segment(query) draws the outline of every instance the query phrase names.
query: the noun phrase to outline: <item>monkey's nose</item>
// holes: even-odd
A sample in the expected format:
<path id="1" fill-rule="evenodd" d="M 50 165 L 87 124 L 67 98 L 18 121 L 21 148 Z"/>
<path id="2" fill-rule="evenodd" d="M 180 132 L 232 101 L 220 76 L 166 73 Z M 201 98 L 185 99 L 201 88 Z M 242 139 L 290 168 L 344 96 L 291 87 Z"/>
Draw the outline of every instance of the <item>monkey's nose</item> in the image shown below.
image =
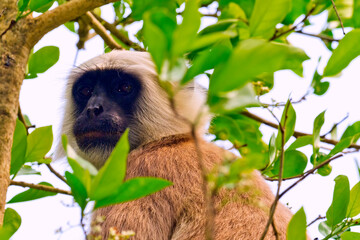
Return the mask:
<path id="1" fill-rule="evenodd" d="M 87 114 L 88 118 L 92 119 L 100 115 L 103 111 L 103 107 L 100 105 L 101 106 L 96 106 L 88 107 L 87 112 Z"/>

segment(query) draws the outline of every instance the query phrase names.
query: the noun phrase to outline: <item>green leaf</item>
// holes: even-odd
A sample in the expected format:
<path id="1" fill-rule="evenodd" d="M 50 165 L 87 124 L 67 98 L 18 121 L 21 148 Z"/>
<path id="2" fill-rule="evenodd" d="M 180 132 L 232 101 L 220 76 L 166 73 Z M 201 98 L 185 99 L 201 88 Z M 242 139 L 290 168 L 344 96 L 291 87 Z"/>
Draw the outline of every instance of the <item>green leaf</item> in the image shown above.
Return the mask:
<path id="1" fill-rule="evenodd" d="M 346 137 L 348 138 L 341 139 L 330 152 L 328 155 L 328 159 L 329 158 L 349 147 L 353 142 L 354 137 Z"/>
<path id="2" fill-rule="evenodd" d="M 317 70 L 315 70 L 313 78 L 311 85 L 311 86 L 314 90 L 314 94 L 318 95 L 319 96 L 323 95 L 328 89 L 330 85 L 330 83 L 326 81 L 322 81 L 323 77 L 323 76 L 318 73 Z"/>
<path id="3" fill-rule="evenodd" d="M 9 208 L 8 207 L 5 211 L 4 216 L 4 220 L 1 228 L 1 225 L 0 228 L 0 239 L 10 239 L 11 236 L 17 231 L 21 224 L 21 218 L 19 214 L 13 209 Z"/>
<path id="4" fill-rule="evenodd" d="M 188 51 L 192 51 L 203 50 L 203 49 L 212 45 L 216 43 L 222 42 L 229 39 L 237 36 L 237 32 L 236 32 L 233 30 L 226 30 L 228 31 L 221 32 L 217 32 L 200 36 L 200 35 L 194 40 L 193 44 L 189 46 Z"/>
<path id="5" fill-rule="evenodd" d="M 360 0 L 354 0 L 353 12 L 352 16 L 354 27 L 355 28 L 360 28 L 360 15 L 358 14 L 360 10 Z"/>
<path id="6" fill-rule="evenodd" d="M 19 0 L 18 3 L 18 7 L 20 12 L 22 12 L 26 10 L 28 6 L 30 0 Z"/>
<path id="7" fill-rule="evenodd" d="M 323 111 L 316 117 L 314 121 L 313 134 L 313 147 L 314 157 L 315 159 L 318 152 L 320 145 L 320 132 L 321 128 L 324 123 L 325 119 L 325 111 Z M 317 165 L 315 162 L 314 165 Z"/>
<path id="8" fill-rule="evenodd" d="M 90 195 L 91 200 L 99 200 L 108 197 L 118 190 L 123 183 L 126 171 L 126 167 L 127 155 L 130 149 L 128 139 L 128 130 L 126 130 L 117 144 L 114 149 L 109 158 L 104 165 L 99 171 L 93 180 Z"/>
<path id="9" fill-rule="evenodd" d="M 206 71 L 207 70 L 213 69 L 216 65 L 223 62 L 227 60 L 231 53 L 231 48 L 228 46 L 222 43 L 214 45 L 214 46 L 203 51 L 198 53 L 195 58 L 193 62 L 191 67 L 188 70 L 181 83 L 184 84 L 191 80 L 196 76 Z"/>
<path id="10" fill-rule="evenodd" d="M 263 73 L 272 73 L 279 70 L 286 69 L 290 69 L 301 76 L 302 72 L 302 62 L 309 58 L 307 56 L 301 49 L 287 45 L 267 41 L 258 39 L 249 39 L 243 41 L 236 47 L 228 60 L 216 68 L 210 80 L 209 92 L 214 93 L 230 91 L 241 87 L 254 78 Z"/>
<path id="11" fill-rule="evenodd" d="M 71 32 L 76 33 L 75 26 L 75 22 L 67 22 L 63 24 L 65 25 L 64 26 L 71 31 Z"/>
<path id="12" fill-rule="evenodd" d="M 13 144 L 11 152 L 11 163 L 10 174 L 13 175 L 17 173 L 25 162 L 25 157 L 27 146 L 27 134 L 26 129 L 22 122 L 21 121 L 17 119 L 16 122 L 15 130 L 13 140 Z"/>
<path id="13" fill-rule="evenodd" d="M 341 137 L 341 139 L 343 139 L 349 137 L 354 137 L 356 135 L 360 133 L 360 121 L 358 121 L 352 124 L 353 125 L 348 126 Z M 354 138 L 354 142 L 358 142 L 357 141 L 359 138 L 359 136 L 358 136 Z"/>
<path id="14" fill-rule="evenodd" d="M 40 7 L 33 11 L 35 11 L 41 13 L 43 13 L 50 9 L 53 4 L 55 1 L 56 0 L 53 0 L 49 2 L 48 3 Z M 39 1 L 37 0 L 31 0 L 30 4 L 31 6 L 31 2 L 34 1 Z M 42 0 L 40 1 L 44 1 L 46 0 Z"/>
<path id="15" fill-rule="evenodd" d="M 72 169 L 73 169 L 73 173 L 82 183 L 85 187 L 88 193 L 89 191 L 90 193 L 91 185 L 91 176 L 89 170 L 87 169 L 82 168 L 82 167 L 76 160 L 69 157 L 68 158 L 68 162 Z"/>
<path id="16" fill-rule="evenodd" d="M 287 25 L 294 23 L 295 20 L 300 16 L 307 13 L 307 9 L 306 7 L 310 1 L 311 0 L 292 0 L 291 7 L 291 11 L 288 13 L 283 22 L 286 26 Z"/>
<path id="17" fill-rule="evenodd" d="M 241 110 L 247 107 L 259 106 L 259 102 L 256 98 L 256 94 L 253 87 L 252 83 L 248 83 L 239 89 L 229 92 L 224 93 L 220 93 L 216 96 L 210 95 L 208 97 L 208 103 L 212 112 L 217 113 L 223 113 L 237 110 Z"/>
<path id="18" fill-rule="evenodd" d="M 53 196 L 57 194 L 58 193 L 41 190 L 35 189 L 30 188 L 30 189 L 18 194 L 15 196 L 9 201 L 6 203 L 15 203 L 29 201 L 38 199 L 43 198 L 49 196 Z M 37 184 L 40 185 L 41 185 L 53 187 L 50 183 L 45 182 L 41 182 Z"/>
<path id="19" fill-rule="evenodd" d="M 29 9 L 32 11 L 37 11 L 38 13 L 38 9 L 40 9 L 49 4 L 54 2 L 54 0 L 31 0 L 29 5 Z"/>
<path id="20" fill-rule="evenodd" d="M 331 227 L 327 225 L 327 221 L 325 221 L 321 222 L 318 226 L 318 229 L 320 233 L 324 236 L 329 236 L 327 235 L 331 234 Z"/>
<path id="21" fill-rule="evenodd" d="M 222 32 L 223 32 L 234 26 L 236 26 L 239 20 L 237 19 L 227 19 L 225 20 L 220 20 L 215 23 L 208 26 L 203 29 L 199 32 L 199 36 L 203 36 L 211 33 Z"/>
<path id="22" fill-rule="evenodd" d="M 275 30 L 275 26 L 279 23 L 284 19 L 291 9 L 291 0 L 275 0 L 271 1 L 265 0 L 256 0 L 255 4 L 250 20 L 250 30 L 251 36 L 255 37 L 259 37 L 269 39 L 274 35 Z"/>
<path id="23" fill-rule="evenodd" d="M 129 180 L 120 185 L 116 193 L 103 199 L 99 199 L 95 204 L 95 209 L 97 208 L 119 203 L 125 202 L 137 199 L 148 195 L 161 190 L 166 187 L 172 185 L 172 183 L 166 180 L 157 178 L 147 177 L 138 177 Z"/>
<path id="24" fill-rule="evenodd" d="M 183 19 L 181 24 L 175 30 L 173 36 L 173 45 L 171 49 L 172 51 L 172 57 L 181 56 L 188 48 L 188 46 L 192 44 L 195 39 L 198 30 L 200 26 L 200 14 L 198 10 L 199 5 L 197 0 L 188 0 L 185 4 L 185 9 L 182 15 Z"/>
<path id="25" fill-rule="evenodd" d="M 351 218 L 357 216 L 360 212 L 360 182 L 359 182 L 351 189 L 350 194 L 350 198 L 348 207 L 346 216 Z"/>
<path id="26" fill-rule="evenodd" d="M 344 232 L 341 236 L 341 240 L 359 240 L 360 238 L 360 233 L 356 232 Z"/>
<path id="27" fill-rule="evenodd" d="M 339 43 L 338 47 L 334 50 L 324 70 L 324 76 L 333 76 L 341 72 L 344 68 L 348 66 L 351 61 L 355 58 L 360 55 L 360 47 L 358 43 L 360 42 L 360 29 L 355 29 L 345 35 L 343 39 Z"/>
<path id="28" fill-rule="evenodd" d="M 285 131 L 285 136 L 284 140 L 285 140 L 284 144 L 287 142 L 294 133 L 296 120 L 296 113 L 290 101 L 291 100 L 288 100 L 284 109 L 283 112 L 280 122 L 283 127 Z M 279 126 L 278 134 L 276 139 L 276 143 L 277 149 L 281 149 L 282 143 L 282 133 Z"/>
<path id="29" fill-rule="evenodd" d="M 157 67 L 158 72 L 160 73 L 164 60 L 169 57 L 168 55 L 171 48 L 171 45 L 173 33 L 176 27 L 176 22 L 174 18 L 170 15 L 163 11 L 159 11 L 157 12 L 149 12 L 144 15 L 144 23 L 143 32 L 145 40 L 145 44 L 148 46 L 148 50 L 151 54 L 154 61 Z"/>
<path id="30" fill-rule="evenodd" d="M 37 128 L 28 136 L 27 141 L 26 162 L 30 162 L 41 161 L 50 150 L 52 145 L 53 137 L 52 130 L 52 126 L 45 126 L 47 127 L 43 127 Z"/>
<path id="31" fill-rule="evenodd" d="M 157 0 L 153 1 L 141 0 L 135 0 L 137 1 L 133 1 L 132 8 L 132 17 L 136 20 L 141 20 L 143 16 L 143 14 L 147 12 L 148 11 L 153 10 L 155 11 L 160 9 L 164 10 L 165 9 L 169 12 L 173 14 L 175 17 L 176 11 L 175 13 L 176 5 L 176 1 L 172 0 Z"/>
<path id="32" fill-rule="evenodd" d="M 87 203 L 87 198 L 88 196 L 86 188 L 78 178 L 74 175 L 67 171 L 66 170 L 65 175 L 66 179 L 68 184 L 70 187 L 75 200 L 79 205 L 81 207 L 82 211 L 84 210 L 88 202 Z"/>
<path id="33" fill-rule="evenodd" d="M 38 171 L 37 171 L 30 166 L 26 165 L 23 165 L 19 171 L 18 171 L 16 175 L 18 176 L 23 175 L 40 175 L 42 174 Z"/>
<path id="34" fill-rule="evenodd" d="M 346 218 L 346 215 L 350 197 L 350 191 L 349 182 L 347 177 L 343 175 L 340 175 L 335 178 L 335 187 L 333 195 L 333 200 L 331 205 L 327 211 L 326 213 L 327 221 L 327 225 L 334 229 L 334 227 L 344 219 Z"/>
<path id="35" fill-rule="evenodd" d="M 286 178 L 295 176 L 299 175 L 303 173 L 306 167 L 307 163 L 307 158 L 305 154 L 299 151 L 295 150 L 288 150 L 284 152 L 284 157 L 283 174 L 283 178 Z M 279 175 L 280 159 L 280 157 L 278 157 L 274 164 L 273 170 L 270 172 L 274 175 Z"/>
<path id="36" fill-rule="evenodd" d="M 276 138 L 275 133 L 273 133 L 270 139 L 269 144 L 269 163 L 271 164 L 276 158 L 276 154 L 277 156 L 276 151 L 277 153 L 276 144 Z"/>
<path id="37" fill-rule="evenodd" d="M 290 221 L 288 226 L 287 229 L 287 239 L 290 240 L 306 240 L 306 226 L 307 228 L 306 221 L 306 216 L 303 208 L 302 208 L 296 212 Z"/>
<path id="38" fill-rule="evenodd" d="M 231 2 L 223 9 L 222 10 L 219 19 L 239 19 L 243 21 L 247 22 L 247 17 L 244 11 L 238 4 Z"/>
<path id="39" fill-rule="evenodd" d="M 297 138 L 287 149 L 288 150 L 294 150 L 301 147 L 305 147 L 304 146 L 313 144 L 313 137 L 312 135 L 308 135 L 306 136 L 302 136 Z"/>
<path id="40" fill-rule="evenodd" d="M 40 49 L 31 55 L 28 63 L 29 69 L 29 74 L 30 76 L 34 76 L 36 77 L 38 73 L 43 73 L 49 69 L 51 67 L 57 62 L 59 58 L 60 52 L 59 48 L 55 46 L 47 46 Z"/>

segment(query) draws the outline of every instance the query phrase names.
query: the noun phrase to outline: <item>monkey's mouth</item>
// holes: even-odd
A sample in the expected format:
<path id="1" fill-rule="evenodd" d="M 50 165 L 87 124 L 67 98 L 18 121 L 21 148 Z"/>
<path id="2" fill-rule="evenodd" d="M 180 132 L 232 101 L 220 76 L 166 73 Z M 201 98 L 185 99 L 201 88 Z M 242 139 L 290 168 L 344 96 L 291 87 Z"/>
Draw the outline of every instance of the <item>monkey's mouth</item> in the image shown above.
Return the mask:
<path id="1" fill-rule="evenodd" d="M 76 134 L 75 135 L 76 141 L 81 150 L 86 151 L 95 148 L 111 149 L 115 147 L 116 144 L 120 138 L 123 132 L 113 132 L 91 131 L 86 131 L 88 132 L 84 132 Z"/>

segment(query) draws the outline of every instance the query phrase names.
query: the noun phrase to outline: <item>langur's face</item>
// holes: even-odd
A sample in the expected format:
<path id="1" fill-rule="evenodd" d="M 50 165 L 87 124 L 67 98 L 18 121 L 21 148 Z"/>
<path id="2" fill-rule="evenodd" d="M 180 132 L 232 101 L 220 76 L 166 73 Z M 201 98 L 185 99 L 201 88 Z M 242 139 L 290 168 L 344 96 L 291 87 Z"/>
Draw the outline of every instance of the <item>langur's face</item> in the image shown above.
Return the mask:
<path id="1" fill-rule="evenodd" d="M 136 103 L 139 97 L 141 89 L 140 81 L 133 75 L 120 70 L 110 69 L 100 69 L 85 72 L 76 79 L 72 87 L 72 97 L 75 104 L 75 122 L 72 130 L 77 144 L 83 152 L 91 151 L 97 148 L 108 149 L 112 149 L 120 138 L 129 124 L 133 119 Z"/>

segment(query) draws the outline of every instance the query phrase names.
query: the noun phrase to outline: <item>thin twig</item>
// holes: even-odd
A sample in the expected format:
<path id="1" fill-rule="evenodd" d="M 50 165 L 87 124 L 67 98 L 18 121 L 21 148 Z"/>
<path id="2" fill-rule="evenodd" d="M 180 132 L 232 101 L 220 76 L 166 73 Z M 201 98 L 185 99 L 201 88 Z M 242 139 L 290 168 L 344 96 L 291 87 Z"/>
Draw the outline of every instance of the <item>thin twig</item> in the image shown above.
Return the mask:
<path id="1" fill-rule="evenodd" d="M 271 223 L 273 229 L 274 235 L 276 240 L 279 240 L 279 234 L 276 228 L 275 223 L 276 222 L 272 221 L 272 225 Z"/>
<path id="2" fill-rule="evenodd" d="M 277 35 L 275 31 L 275 33 L 271 39 L 269 40 L 271 41 L 284 35 L 295 30 L 296 30 L 296 28 L 305 22 L 310 16 L 314 11 L 316 9 L 316 5 L 314 5 L 305 16 L 302 21 L 297 24 L 289 29 L 285 31 L 278 34 Z"/>
<path id="3" fill-rule="evenodd" d="M 345 32 L 343 23 L 337 10 L 334 0 L 330 0 L 332 1 L 332 5 L 335 12 L 339 21 L 344 35 L 346 34 Z"/>
<path id="4" fill-rule="evenodd" d="M 136 50 L 140 51 L 144 51 L 146 50 L 136 43 L 132 42 L 129 38 L 118 30 L 115 25 L 109 23 L 96 14 L 93 13 L 93 16 L 108 30 L 117 38 L 123 43 L 128 46 Z"/>
<path id="5" fill-rule="evenodd" d="M 271 224 L 272 224 L 277 204 L 279 200 L 281 184 L 282 182 L 283 172 L 284 158 L 285 138 L 286 124 L 288 116 L 288 112 L 290 104 L 286 105 L 286 106 L 284 110 L 285 115 L 284 119 L 283 124 L 279 123 L 279 129 L 281 133 L 281 145 L 279 173 L 277 190 L 274 201 L 273 202 L 271 206 L 268 220 L 264 230 L 260 238 L 260 240 L 266 239 L 265 238 L 265 237 Z"/>
<path id="6" fill-rule="evenodd" d="M 81 18 L 89 24 L 95 31 L 104 41 L 111 49 L 123 49 L 106 31 L 106 30 L 102 24 L 95 18 L 91 12 L 86 12 Z"/>
<path id="7" fill-rule="evenodd" d="M 272 122 L 262 118 L 247 111 L 242 111 L 241 114 L 250 118 L 254 120 L 264 124 L 273 128 L 278 129 L 279 126 L 276 124 Z M 321 138 L 320 141 L 330 144 L 335 145 L 340 142 L 335 140 L 325 138 Z M 294 131 L 294 132 L 293 136 L 297 138 L 299 137 L 306 136 L 311 136 L 311 134 L 304 133 L 302 132 Z M 359 150 L 360 150 L 360 145 L 355 144 L 351 144 L 348 148 L 353 148 Z"/>
<path id="8" fill-rule="evenodd" d="M 71 195 L 73 194 L 69 191 L 60 189 L 54 187 L 37 184 L 35 184 L 19 181 L 10 180 L 10 185 L 12 185 L 24 187 L 28 187 L 34 189 L 46 191 L 50 192 L 59 193 L 67 195 Z"/>
<path id="9" fill-rule="evenodd" d="M 326 217 L 319 215 L 319 216 L 308 224 L 307 227 L 311 226 L 312 224 L 319 220 L 323 219 L 327 218 Z"/>
<path id="10" fill-rule="evenodd" d="M 51 172 L 61 180 L 67 184 L 67 183 L 66 179 L 53 168 L 50 164 L 46 164 L 46 165 Z"/>
<path id="11" fill-rule="evenodd" d="M 286 103 L 284 102 L 279 102 L 281 103 L 269 104 L 265 103 L 261 103 L 262 106 L 265 107 L 281 107 L 286 105 Z M 290 100 L 291 104 L 296 104 L 300 103 L 305 100 L 306 100 L 306 98 L 309 94 L 311 92 L 308 92 L 298 100 L 296 101 L 291 101 Z"/>
<path id="12" fill-rule="evenodd" d="M 308 36 L 319 38 L 323 40 L 330 41 L 334 41 L 338 42 L 340 41 L 339 39 L 335 39 L 331 37 L 325 35 L 319 34 L 313 34 L 304 32 L 301 30 L 297 30 L 299 31 L 294 31 L 297 33 Z"/>
<path id="13" fill-rule="evenodd" d="M 331 132 L 335 130 L 335 128 L 349 117 L 349 113 L 347 113 L 347 115 L 341 120 L 333 125 L 331 129 L 326 133 L 323 135 L 319 137 L 321 138 L 325 138 L 326 136 L 327 135 L 331 133 Z"/>
<path id="14" fill-rule="evenodd" d="M 280 198 L 290 190 L 294 187 L 300 182 L 308 176 L 313 173 L 318 169 L 324 166 L 334 160 L 338 158 L 343 156 L 343 154 L 339 154 L 323 162 L 312 169 L 306 172 L 306 174 L 305 174 L 293 184 L 286 189 L 280 194 L 279 198 Z"/>

